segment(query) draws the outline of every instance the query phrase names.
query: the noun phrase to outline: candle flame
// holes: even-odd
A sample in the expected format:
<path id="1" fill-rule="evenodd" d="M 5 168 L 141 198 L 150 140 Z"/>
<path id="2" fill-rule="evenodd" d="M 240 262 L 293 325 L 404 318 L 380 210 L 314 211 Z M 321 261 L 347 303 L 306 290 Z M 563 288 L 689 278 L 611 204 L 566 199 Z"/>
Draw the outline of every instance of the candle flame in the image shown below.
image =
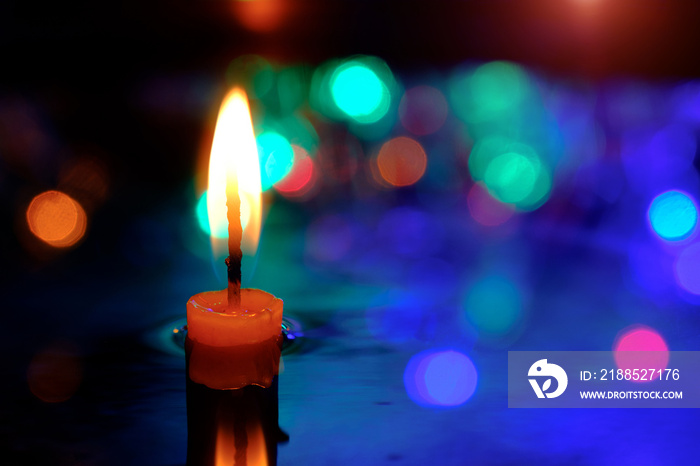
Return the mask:
<path id="1" fill-rule="evenodd" d="M 226 202 L 227 198 L 238 190 L 241 204 L 241 225 L 243 229 L 241 248 L 246 254 L 254 255 L 257 249 L 261 226 L 262 189 L 257 148 L 247 97 L 243 90 L 235 88 L 227 94 L 222 103 L 216 124 L 209 163 L 207 201 L 207 209 L 211 234 L 212 248 L 216 254 L 226 250 L 227 227 L 228 223 Z"/>

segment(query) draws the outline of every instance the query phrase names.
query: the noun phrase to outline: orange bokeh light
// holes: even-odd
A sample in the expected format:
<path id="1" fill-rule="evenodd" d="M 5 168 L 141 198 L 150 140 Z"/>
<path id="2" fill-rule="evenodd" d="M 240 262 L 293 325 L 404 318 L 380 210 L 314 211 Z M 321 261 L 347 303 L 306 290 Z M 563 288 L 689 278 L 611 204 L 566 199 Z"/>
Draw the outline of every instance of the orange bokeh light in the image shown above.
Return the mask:
<path id="1" fill-rule="evenodd" d="M 420 143 L 413 139 L 401 136 L 390 140 L 383 145 L 376 159 L 376 163 L 382 178 L 388 183 L 394 186 L 408 186 L 417 182 L 424 175 L 427 165 L 427 156 L 423 148 Z"/>
<path id="2" fill-rule="evenodd" d="M 238 21 L 246 28 L 252 31 L 259 32 L 269 32 L 273 31 L 282 25 L 289 9 L 286 0 L 234 0 L 232 5 L 234 14 Z"/>
<path id="3" fill-rule="evenodd" d="M 61 192 L 52 190 L 40 194 L 33 199 L 27 209 L 26 216 L 30 231 L 41 240 L 54 247 L 62 248 L 74 245 L 84 236 L 87 223 L 87 216 L 81 205 L 69 196 Z"/>

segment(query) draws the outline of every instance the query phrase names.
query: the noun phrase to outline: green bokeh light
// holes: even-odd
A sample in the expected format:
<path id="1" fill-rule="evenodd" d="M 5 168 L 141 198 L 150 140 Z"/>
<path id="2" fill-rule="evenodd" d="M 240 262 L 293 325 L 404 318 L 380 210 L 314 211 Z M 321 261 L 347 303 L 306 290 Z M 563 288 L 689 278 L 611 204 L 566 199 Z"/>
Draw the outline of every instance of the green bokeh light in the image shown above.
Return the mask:
<path id="1" fill-rule="evenodd" d="M 492 161 L 500 155 L 511 152 L 517 153 L 525 156 L 529 158 L 536 157 L 534 149 L 528 145 L 520 143 L 509 138 L 498 136 L 479 139 L 473 147 L 469 157 L 468 164 L 469 170 L 473 178 L 478 181 L 483 181 L 485 177 L 486 171 Z"/>
<path id="2" fill-rule="evenodd" d="M 278 96 L 280 113 L 284 115 L 289 114 L 301 106 L 304 102 L 308 93 L 307 70 L 302 67 L 295 67 L 291 68 L 287 68 L 279 72 L 277 78 L 277 92 Z"/>
<path id="3" fill-rule="evenodd" d="M 461 68 L 454 71 L 448 82 L 448 87 L 447 94 L 452 107 L 457 116 L 462 120 L 467 122 L 470 120 L 471 108 L 470 104 L 469 81 L 472 72 L 468 69 Z"/>
<path id="4" fill-rule="evenodd" d="M 264 132 L 256 138 L 258 149 L 258 153 L 260 161 L 261 181 L 263 191 L 269 189 L 273 184 L 282 179 L 291 171 L 293 164 L 293 150 L 288 140 L 278 133 L 272 132 Z"/>
<path id="5" fill-rule="evenodd" d="M 469 168 L 472 178 L 476 181 L 483 181 L 492 196 L 502 202 L 512 204 L 520 210 L 533 210 L 540 206 L 547 198 L 551 189 L 551 179 L 547 168 L 542 159 L 531 146 L 501 137 L 494 136 L 480 141 L 475 145 L 469 157 Z"/>
<path id="6" fill-rule="evenodd" d="M 275 133 L 285 138 L 289 144 L 294 144 L 303 148 L 311 155 L 315 154 L 320 143 L 320 139 L 316 130 L 311 122 L 302 114 L 294 113 L 289 115 L 278 117 L 267 114 L 262 118 L 255 122 L 255 127 L 260 129 L 261 133 Z"/>
<path id="7" fill-rule="evenodd" d="M 484 64 L 476 69 L 469 82 L 474 108 L 473 119 L 482 120 L 499 117 L 513 110 L 517 110 L 520 104 L 524 102 L 529 83 L 526 73 L 519 66 L 508 62 L 497 61 Z"/>
<path id="8" fill-rule="evenodd" d="M 457 69 L 451 76 L 448 83 L 448 95 L 452 108 L 457 116 L 470 125 L 470 131 L 473 136 L 484 137 L 496 131 L 516 137 L 520 137 L 537 127 L 540 108 L 535 97 L 537 93 L 533 83 L 525 70 L 512 62 L 494 61 L 477 67 Z"/>
<path id="9" fill-rule="evenodd" d="M 509 152 L 498 156 L 491 161 L 486 170 L 484 177 L 484 181 L 490 192 L 494 194 L 496 198 L 505 203 L 516 203 L 526 198 L 532 193 L 540 168 L 540 162 L 536 159 L 531 159 L 523 155 L 513 152 Z"/>

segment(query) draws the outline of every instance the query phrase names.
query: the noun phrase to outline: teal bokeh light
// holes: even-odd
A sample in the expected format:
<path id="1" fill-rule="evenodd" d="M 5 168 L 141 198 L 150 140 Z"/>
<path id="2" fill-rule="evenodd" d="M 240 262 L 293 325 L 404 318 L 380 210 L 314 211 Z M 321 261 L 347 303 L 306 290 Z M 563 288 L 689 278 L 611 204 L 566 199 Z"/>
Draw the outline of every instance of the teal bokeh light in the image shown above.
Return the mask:
<path id="1" fill-rule="evenodd" d="M 360 62 L 350 61 L 338 67 L 331 78 L 331 91 L 333 99 L 338 108 L 351 117 L 362 123 L 372 123 L 383 117 L 389 109 L 390 103 L 390 95 L 386 85 L 373 70 Z"/>
<path id="2" fill-rule="evenodd" d="M 529 81 L 524 70 L 514 63 L 499 61 L 484 64 L 476 69 L 470 80 L 470 88 L 475 108 L 471 117 L 480 120 L 496 118 L 516 109 L 524 102 L 529 86 Z"/>
<path id="3" fill-rule="evenodd" d="M 502 123 L 513 123 L 513 117 L 524 117 L 529 115 L 530 96 L 533 92 L 533 86 L 527 72 L 517 64 L 503 61 L 494 61 L 469 69 L 460 69 L 453 73 L 448 83 L 448 92 L 453 109 L 459 118 L 468 123 L 480 123 L 500 121 Z"/>
<path id="4" fill-rule="evenodd" d="M 516 203 L 525 199 L 532 193 L 540 170 L 540 164 L 538 158 L 529 158 L 523 155 L 513 152 L 509 152 L 500 155 L 493 159 L 487 168 L 484 177 L 484 181 L 489 190 L 500 200 L 505 203 Z"/>
<path id="5" fill-rule="evenodd" d="M 312 108 L 327 117 L 340 121 L 348 121 L 351 131 L 364 139 L 375 139 L 383 137 L 395 121 L 392 110 L 398 90 L 396 81 L 387 63 L 376 57 L 361 55 L 341 60 L 329 60 L 318 67 L 314 73 L 310 84 L 309 101 Z"/>
<path id="6" fill-rule="evenodd" d="M 499 201 L 513 206 L 522 211 L 531 211 L 542 205 L 547 199 L 551 190 L 551 179 L 548 168 L 540 157 L 531 146 L 498 136 L 494 136 L 478 141 L 471 152 L 468 163 L 470 174 L 475 181 L 482 181 L 488 190 L 489 194 Z"/>
<path id="7" fill-rule="evenodd" d="M 211 235 L 211 231 L 208 219 L 207 200 L 207 190 L 201 196 L 196 206 L 195 211 L 196 216 L 200 229 L 207 235 Z M 225 237 L 227 232 L 219 232 L 214 236 L 221 237 Z"/>
<path id="8" fill-rule="evenodd" d="M 648 219 L 651 227 L 655 234 L 661 238 L 668 241 L 679 241 L 688 238 L 696 229 L 698 218 L 698 210 L 695 202 L 689 194 L 676 190 L 669 190 L 655 197 L 648 210 Z"/>
<path id="9" fill-rule="evenodd" d="M 291 145 L 288 140 L 279 134 L 274 132 L 264 132 L 256 137 L 260 162 L 262 190 L 267 190 L 275 183 L 284 178 L 292 169 L 294 158 L 293 150 Z"/>
<path id="10" fill-rule="evenodd" d="M 523 305 L 521 293 L 513 282 L 500 275 L 491 275 L 483 278 L 475 283 L 467 294 L 463 302 L 467 320 L 475 327 L 479 334 L 487 337 L 496 338 L 505 336 L 515 329 L 522 320 L 523 316 Z"/>

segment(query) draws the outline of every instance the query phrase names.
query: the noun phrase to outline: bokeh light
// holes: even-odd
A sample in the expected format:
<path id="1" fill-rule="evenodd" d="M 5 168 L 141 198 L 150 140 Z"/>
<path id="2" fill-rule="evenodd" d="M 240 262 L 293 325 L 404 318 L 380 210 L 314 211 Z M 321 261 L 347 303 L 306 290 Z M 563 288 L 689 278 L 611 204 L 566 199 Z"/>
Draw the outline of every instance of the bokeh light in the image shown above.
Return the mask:
<path id="1" fill-rule="evenodd" d="M 264 132 L 256 137 L 260 162 L 261 181 L 262 189 L 266 190 L 285 177 L 292 169 L 294 158 L 294 152 L 292 147 L 288 140 L 279 134 L 272 132 Z"/>
<path id="2" fill-rule="evenodd" d="M 413 139 L 406 137 L 397 137 L 386 142 L 381 148 L 376 158 L 376 163 L 380 174 L 384 181 L 391 185 L 399 187 L 412 185 L 418 181 L 424 174 L 427 166 L 427 156 L 421 144 Z"/>
<path id="3" fill-rule="evenodd" d="M 520 210 L 534 210 L 545 202 L 551 190 L 551 178 L 542 160 L 531 146 L 496 136 L 482 139 L 474 145 L 469 157 L 469 168 L 472 178 L 476 181 L 483 181 L 486 187 L 493 196 L 502 202 L 512 204 Z"/>
<path id="4" fill-rule="evenodd" d="M 668 241 L 679 241 L 687 238 L 694 232 L 697 225 L 698 217 L 698 212 L 696 203 L 690 195 L 681 191 L 672 190 L 663 193 L 655 197 L 651 203 L 648 212 L 648 217 L 652 230 L 661 238 Z"/>
<path id="5" fill-rule="evenodd" d="M 33 198 L 26 212 L 26 217 L 30 231 L 38 238 L 53 247 L 62 248 L 74 245 L 83 237 L 86 230 L 87 220 L 85 212 L 79 203 L 64 193 L 57 191 L 47 191 Z"/>
<path id="6" fill-rule="evenodd" d="M 76 346 L 68 342 L 60 342 L 51 345 L 36 354 L 30 362 L 27 373 L 27 381 L 31 392 L 42 401 L 55 403 L 65 401 L 72 397 L 82 382 L 83 374 L 83 364 Z"/>
<path id="7" fill-rule="evenodd" d="M 295 113 L 283 116 L 279 116 L 275 114 L 266 113 L 263 117 L 258 118 L 255 126 L 259 135 L 273 133 L 283 137 L 289 144 L 301 147 L 310 154 L 314 154 L 318 149 L 320 142 L 319 136 L 311 122 L 302 114 Z"/>
<path id="8" fill-rule="evenodd" d="M 482 278 L 474 283 L 467 293 L 463 301 L 463 306 L 467 320 L 474 326 L 481 336 L 488 338 L 499 338 L 505 336 L 515 329 L 523 318 L 523 302 L 521 294 L 515 283 L 503 276 L 494 274 Z"/>
<path id="9" fill-rule="evenodd" d="M 279 102 L 279 109 L 281 114 L 290 114 L 296 109 L 304 104 L 308 93 L 308 70 L 303 66 L 285 68 L 279 72 L 277 78 L 277 91 Z"/>
<path id="10" fill-rule="evenodd" d="M 651 328 L 644 326 L 633 326 L 622 331 L 619 336 L 614 345 L 614 351 L 668 351 L 668 347 L 664 339 L 658 332 Z"/>
<path id="11" fill-rule="evenodd" d="M 399 114 L 402 125 L 409 131 L 415 135 L 421 136 L 434 133 L 442 127 L 446 120 L 449 110 L 447 101 L 442 93 L 437 89 L 433 87 L 425 85 L 421 85 L 410 89 L 405 92 L 399 104 Z"/>
<path id="12" fill-rule="evenodd" d="M 625 329 L 619 333 L 613 347 L 615 361 L 618 368 L 623 370 L 628 369 L 642 368 L 658 370 L 662 370 L 667 367 L 669 358 L 669 348 L 662 336 L 655 330 L 645 326 L 635 325 Z"/>
<path id="13" fill-rule="evenodd" d="M 513 206 L 505 203 L 500 202 L 490 195 L 487 189 L 480 183 L 475 183 L 471 188 L 467 196 L 468 207 L 471 215 L 477 222 L 485 226 L 496 226 L 504 223 L 513 216 L 515 210 Z"/>
<path id="14" fill-rule="evenodd" d="M 457 70 L 453 75 L 449 84 L 449 90 L 450 100 L 458 116 L 466 122 L 477 123 L 508 119 L 512 117 L 522 110 L 529 94 L 531 85 L 527 73 L 519 66 L 513 63 L 501 61 L 494 61 L 482 65 L 473 70 Z"/>
<path id="15" fill-rule="evenodd" d="M 484 64 L 477 68 L 471 78 L 470 89 L 474 100 L 475 110 L 473 117 L 480 120 L 499 116 L 520 104 L 524 99 L 527 90 L 528 82 L 527 76 L 523 69 L 513 63 L 498 61 Z"/>
<path id="16" fill-rule="evenodd" d="M 453 407 L 461 405 L 471 398 L 477 388 L 478 376 L 476 368 L 468 356 L 458 351 L 452 350 L 428 350 L 418 354 L 411 358 L 404 372 L 404 383 L 407 394 L 417 404 L 427 407 Z"/>
<path id="17" fill-rule="evenodd" d="M 528 197 L 533 191 L 540 168 L 539 161 L 535 158 L 530 158 L 514 152 L 509 152 L 498 156 L 491 161 L 484 175 L 484 182 L 491 192 L 501 201 L 507 203 L 516 203 Z"/>
<path id="18" fill-rule="evenodd" d="M 318 176 L 313 159 L 309 155 L 307 151 L 301 147 L 296 145 L 292 145 L 294 156 L 293 169 L 282 179 L 274 184 L 275 189 L 279 192 L 288 197 L 300 197 L 305 195 L 313 188 Z"/>
<path id="19" fill-rule="evenodd" d="M 262 33 L 274 31 L 281 26 L 291 10 L 286 0 L 235 0 L 231 3 L 233 13 L 240 23 L 246 28 L 253 31 Z"/>
<path id="20" fill-rule="evenodd" d="M 678 284 L 686 291 L 694 295 L 700 295 L 700 244 L 696 243 L 685 248 L 678 256 L 675 262 L 674 267 L 675 277 Z"/>
<path id="21" fill-rule="evenodd" d="M 359 62 L 349 61 L 339 67 L 331 78 L 331 89 L 333 98 L 337 106 L 348 115 L 361 123 L 372 123 L 383 117 L 389 109 L 390 97 L 389 91 L 386 85 L 372 69 Z"/>
<path id="22" fill-rule="evenodd" d="M 309 99 L 312 108 L 333 119 L 349 121 L 352 132 L 366 140 L 376 140 L 384 136 L 391 128 L 395 121 L 395 112 L 390 112 L 398 86 L 391 70 L 385 62 L 377 57 L 358 55 L 344 60 L 331 60 L 320 65 L 313 74 L 310 85 Z"/>

